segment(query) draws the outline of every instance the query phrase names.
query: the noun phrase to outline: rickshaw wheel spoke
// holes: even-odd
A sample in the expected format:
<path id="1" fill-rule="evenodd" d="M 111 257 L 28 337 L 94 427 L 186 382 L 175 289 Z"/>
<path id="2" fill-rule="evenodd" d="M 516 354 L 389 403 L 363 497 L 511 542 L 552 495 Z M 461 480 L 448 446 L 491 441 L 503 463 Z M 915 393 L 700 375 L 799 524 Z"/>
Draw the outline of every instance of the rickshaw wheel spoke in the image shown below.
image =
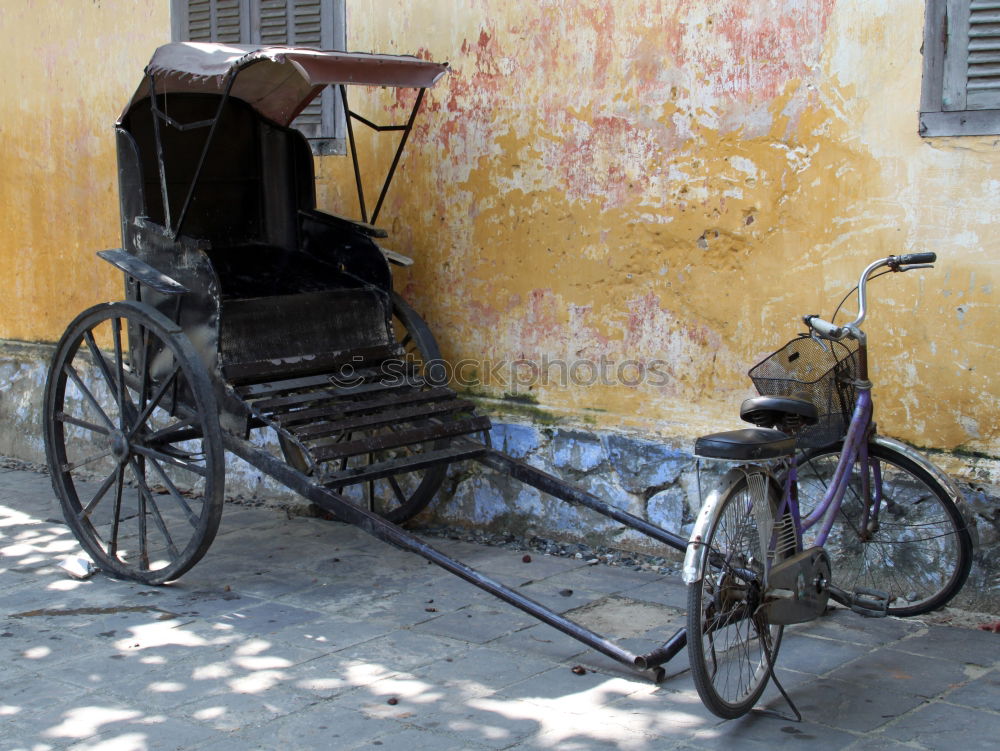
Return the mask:
<path id="1" fill-rule="evenodd" d="M 68 327 L 56 349 L 46 385 L 44 412 L 46 451 L 53 483 L 68 523 L 83 548 L 100 568 L 114 575 L 155 585 L 178 578 L 204 555 L 217 531 L 223 504 L 224 462 L 217 406 L 208 373 L 186 336 L 154 307 L 132 300 L 95 306 L 79 315 Z"/>
<path id="2" fill-rule="evenodd" d="M 118 469 L 116 468 L 104 480 L 86 506 L 78 514 L 78 518 L 83 519 L 90 517 L 96 507 L 105 496 L 118 475 Z"/>

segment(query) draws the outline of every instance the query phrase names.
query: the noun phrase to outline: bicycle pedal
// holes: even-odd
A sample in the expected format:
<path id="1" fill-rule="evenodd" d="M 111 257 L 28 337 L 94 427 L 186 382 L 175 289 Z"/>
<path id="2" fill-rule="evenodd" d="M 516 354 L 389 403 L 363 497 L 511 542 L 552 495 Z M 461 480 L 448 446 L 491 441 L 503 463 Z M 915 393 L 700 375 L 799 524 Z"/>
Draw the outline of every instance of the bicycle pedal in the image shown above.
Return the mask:
<path id="1" fill-rule="evenodd" d="M 864 588 L 860 588 L 851 595 L 849 606 L 851 610 L 865 617 L 887 617 L 890 601 L 890 595 L 885 592 Z"/>

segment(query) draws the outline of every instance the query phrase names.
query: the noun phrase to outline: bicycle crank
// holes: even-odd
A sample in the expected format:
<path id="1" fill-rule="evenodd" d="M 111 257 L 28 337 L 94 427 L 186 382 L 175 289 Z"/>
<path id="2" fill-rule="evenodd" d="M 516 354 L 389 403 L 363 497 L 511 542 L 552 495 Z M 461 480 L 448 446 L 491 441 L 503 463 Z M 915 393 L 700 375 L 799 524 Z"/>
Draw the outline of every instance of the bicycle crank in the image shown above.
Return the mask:
<path id="1" fill-rule="evenodd" d="M 787 625 L 809 621 L 821 615 L 824 611 L 830 596 L 831 565 L 828 555 L 822 547 L 814 547 L 797 554 L 772 567 L 769 576 L 769 586 L 762 606 L 769 622 L 776 625 Z"/>

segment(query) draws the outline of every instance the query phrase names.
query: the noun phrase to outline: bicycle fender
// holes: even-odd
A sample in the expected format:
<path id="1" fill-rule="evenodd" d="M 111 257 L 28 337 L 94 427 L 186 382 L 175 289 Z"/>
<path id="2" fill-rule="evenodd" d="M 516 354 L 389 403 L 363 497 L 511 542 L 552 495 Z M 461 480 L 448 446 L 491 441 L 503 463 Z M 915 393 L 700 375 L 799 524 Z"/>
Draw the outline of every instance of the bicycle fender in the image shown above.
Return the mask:
<path id="1" fill-rule="evenodd" d="M 876 434 L 873 439 L 874 443 L 893 450 L 905 456 L 923 469 L 942 485 L 950 498 L 960 509 L 964 508 L 964 497 L 951 477 L 932 463 L 920 453 L 910 446 L 898 440 Z"/>
<path id="2" fill-rule="evenodd" d="M 718 507 L 730 486 L 745 475 L 746 467 L 740 466 L 729 470 L 717 484 L 715 488 L 708 494 L 699 511 L 688 542 L 682 572 L 682 580 L 687 586 L 702 580 L 708 549 L 703 543 L 708 533 L 710 524 Z"/>

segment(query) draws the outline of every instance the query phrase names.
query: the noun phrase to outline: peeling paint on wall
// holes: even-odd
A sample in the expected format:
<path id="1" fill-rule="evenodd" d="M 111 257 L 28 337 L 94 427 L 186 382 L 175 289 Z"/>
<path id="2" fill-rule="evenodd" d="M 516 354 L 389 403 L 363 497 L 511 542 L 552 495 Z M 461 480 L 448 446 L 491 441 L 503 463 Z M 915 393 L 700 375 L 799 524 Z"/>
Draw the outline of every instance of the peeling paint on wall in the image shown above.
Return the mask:
<path id="1" fill-rule="evenodd" d="M 386 209 L 395 246 L 419 260 L 396 279 L 427 317 L 451 359 L 570 358 L 667 360 L 668 384 L 575 388 L 536 386 L 531 397 L 562 416 L 660 434 L 689 436 L 732 423 L 737 403 L 751 391 L 745 369 L 799 331 L 802 313 L 829 313 L 868 260 L 888 253 L 933 249 L 943 257 L 937 271 L 887 279 L 873 287 L 872 331 L 881 426 L 920 445 L 998 453 L 998 429 L 969 423 L 970 414 L 996 414 L 997 349 L 985 334 L 998 312 L 992 282 L 998 273 L 989 198 L 999 156 L 987 139 L 921 140 L 916 132 L 922 19 L 904 4 L 820 1 L 542 2 L 525 5 L 483 0 L 462 4 L 412 3 L 389 19 L 369 2 L 349 3 L 351 33 L 359 48 L 411 52 L 451 62 L 454 72 L 430 96 L 422 124 Z M 323 198 L 332 208 L 353 205 L 342 165 L 324 164 Z"/>

